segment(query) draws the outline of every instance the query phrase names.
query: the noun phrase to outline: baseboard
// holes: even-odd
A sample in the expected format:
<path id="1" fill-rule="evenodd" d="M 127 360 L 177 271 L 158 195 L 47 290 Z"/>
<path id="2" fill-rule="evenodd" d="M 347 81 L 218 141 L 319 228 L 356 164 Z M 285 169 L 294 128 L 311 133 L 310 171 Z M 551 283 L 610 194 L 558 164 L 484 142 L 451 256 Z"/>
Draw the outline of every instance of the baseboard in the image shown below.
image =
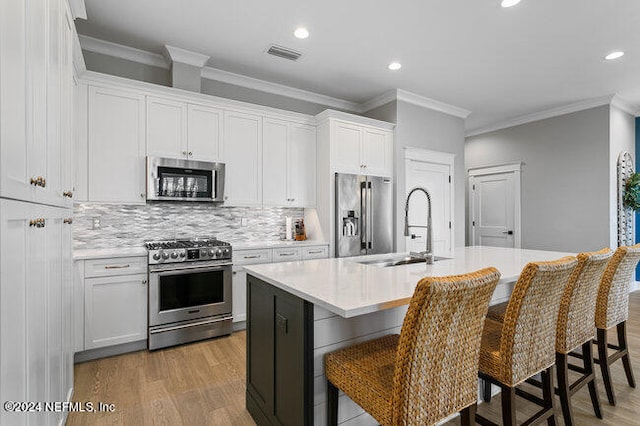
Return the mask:
<path id="1" fill-rule="evenodd" d="M 237 322 L 234 322 L 232 325 L 233 332 L 236 332 L 241 331 L 246 329 L 246 321 L 241 321 Z"/>
<path id="2" fill-rule="evenodd" d="M 92 349 L 79 352 L 74 355 L 74 363 L 79 363 L 88 361 L 122 354 L 147 349 L 147 339 L 138 341 L 100 348 Z"/>

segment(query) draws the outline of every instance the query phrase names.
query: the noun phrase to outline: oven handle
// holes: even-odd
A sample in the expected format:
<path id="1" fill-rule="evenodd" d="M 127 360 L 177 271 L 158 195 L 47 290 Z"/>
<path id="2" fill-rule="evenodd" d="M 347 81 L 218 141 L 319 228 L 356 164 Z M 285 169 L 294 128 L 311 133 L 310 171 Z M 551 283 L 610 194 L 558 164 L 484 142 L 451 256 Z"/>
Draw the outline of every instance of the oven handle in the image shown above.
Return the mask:
<path id="1" fill-rule="evenodd" d="M 227 268 L 232 267 L 232 263 L 225 263 L 227 264 L 207 265 L 202 265 L 176 266 L 176 264 L 172 264 L 171 266 L 165 266 L 167 267 L 149 269 L 149 274 L 159 273 L 179 271 L 189 271 L 193 270 L 212 271 L 223 270 Z"/>
<path id="2" fill-rule="evenodd" d="M 150 329 L 148 333 L 153 334 L 178 330 L 195 326 L 205 325 L 209 324 L 213 324 L 219 322 L 228 320 L 232 317 L 226 316 L 228 317 L 219 318 L 211 320 L 205 320 L 197 322 L 191 322 L 193 323 L 179 325 L 156 329 Z"/>

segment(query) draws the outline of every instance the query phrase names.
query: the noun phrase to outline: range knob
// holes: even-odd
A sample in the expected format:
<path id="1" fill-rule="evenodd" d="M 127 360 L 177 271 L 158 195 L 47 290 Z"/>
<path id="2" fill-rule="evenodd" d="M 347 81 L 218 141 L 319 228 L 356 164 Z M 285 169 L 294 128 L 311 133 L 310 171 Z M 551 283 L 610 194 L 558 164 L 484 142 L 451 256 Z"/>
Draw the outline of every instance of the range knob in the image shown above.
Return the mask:
<path id="1" fill-rule="evenodd" d="M 207 255 L 207 250 L 203 249 L 201 250 L 200 251 L 200 256 L 202 257 L 206 257 Z"/>
<path id="2" fill-rule="evenodd" d="M 161 257 L 162 255 L 162 258 L 166 260 L 167 259 L 169 258 L 169 253 L 165 252 L 162 252 Z"/>
<path id="3" fill-rule="evenodd" d="M 230 252 L 231 251 L 227 248 L 224 248 L 223 250 L 223 254 L 226 256 L 228 256 Z"/>
<path id="4" fill-rule="evenodd" d="M 173 259 L 177 259 L 178 257 L 178 253 L 174 251 L 174 252 L 171 253 L 171 258 Z"/>
<path id="5" fill-rule="evenodd" d="M 153 257 L 153 259 L 157 261 L 158 259 L 159 261 L 161 257 L 159 253 L 154 253 L 152 257 Z"/>
<path id="6" fill-rule="evenodd" d="M 221 257 L 222 255 L 222 251 L 221 249 L 217 249 L 215 253 L 216 257 Z"/>
<path id="7" fill-rule="evenodd" d="M 208 251 L 208 255 L 212 257 L 213 257 L 215 252 L 214 251 L 213 249 L 209 249 Z"/>
<path id="8" fill-rule="evenodd" d="M 179 254 L 180 258 L 184 258 L 185 256 L 185 252 L 183 251 L 182 250 Z"/>

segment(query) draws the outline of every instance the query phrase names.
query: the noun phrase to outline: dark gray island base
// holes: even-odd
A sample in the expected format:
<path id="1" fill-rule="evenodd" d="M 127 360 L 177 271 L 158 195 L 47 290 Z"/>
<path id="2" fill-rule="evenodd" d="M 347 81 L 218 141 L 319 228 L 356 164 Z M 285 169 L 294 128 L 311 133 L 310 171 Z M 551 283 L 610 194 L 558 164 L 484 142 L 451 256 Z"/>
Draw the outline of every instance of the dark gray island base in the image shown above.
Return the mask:
<path id="1" fill-rule="evenodd" d="M 246 408 L 258 425 L 313 425 L 313 308 L 312 304 L 275 287 L 251 275 L 247 275 L 247 337 Z"/>

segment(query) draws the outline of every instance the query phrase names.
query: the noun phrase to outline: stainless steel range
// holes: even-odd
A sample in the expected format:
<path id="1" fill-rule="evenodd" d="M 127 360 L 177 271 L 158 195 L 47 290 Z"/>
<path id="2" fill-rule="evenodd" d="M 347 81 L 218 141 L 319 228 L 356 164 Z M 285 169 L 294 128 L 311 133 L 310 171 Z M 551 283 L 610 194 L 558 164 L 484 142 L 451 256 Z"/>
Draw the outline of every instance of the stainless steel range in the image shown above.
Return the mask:
<path id="1" fill-rule="evenodd" d="M 200 340 L 232 333 L 232 287 L 231 283 L 232 267 L 232 248 L 230 244 L 213 238 L 200 238 L 191 240 L 151 241 L 147 243 L 149 267 L 149 319 L 148 342 L 149 350 Z"/>

